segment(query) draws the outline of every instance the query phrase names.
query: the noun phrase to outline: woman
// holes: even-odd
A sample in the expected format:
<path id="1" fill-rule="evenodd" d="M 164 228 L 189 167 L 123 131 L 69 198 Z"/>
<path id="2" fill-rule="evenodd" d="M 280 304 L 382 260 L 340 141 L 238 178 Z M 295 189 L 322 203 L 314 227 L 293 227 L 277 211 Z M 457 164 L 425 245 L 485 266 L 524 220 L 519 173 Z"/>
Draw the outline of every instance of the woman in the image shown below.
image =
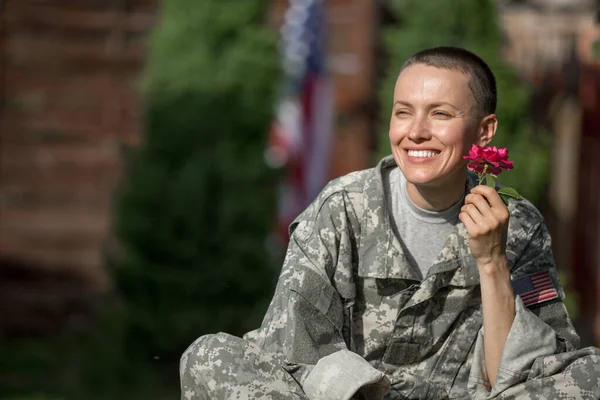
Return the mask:
<path id="1" fill-rule="evenodd" d="M 472 145 L 488 146 L 496 132 L 496 84 L 491 70 L 479 57 L 463 49 L 446 47 L 423 50 L 407 60 L 396 82 L 389 131 L 392 156 L 382 160 L 376 168 L 349 174 L 330 183 L 290 227 L 291 238 L 276 292 L 261 327 L 240 339 L 224 334 L 201 336 L 184 354 L 181 361 L 182 399 L 235 398 L 388 399 L 517 398 L 535 393 L 536 398 L 560 398 L 573 395 L 582 398 L 600 398 L 600 365 L 596 348 L 576 351 L 579 341 L 562 301 L 564 295 L 556 274 L 548 232 L 538 211 L 528 201 L 511 201 L 507 207 L 493 188 L 478 185 L 466 168 L 464 157 Z M 546 296 L 537 296 L 542 288 Z"/>

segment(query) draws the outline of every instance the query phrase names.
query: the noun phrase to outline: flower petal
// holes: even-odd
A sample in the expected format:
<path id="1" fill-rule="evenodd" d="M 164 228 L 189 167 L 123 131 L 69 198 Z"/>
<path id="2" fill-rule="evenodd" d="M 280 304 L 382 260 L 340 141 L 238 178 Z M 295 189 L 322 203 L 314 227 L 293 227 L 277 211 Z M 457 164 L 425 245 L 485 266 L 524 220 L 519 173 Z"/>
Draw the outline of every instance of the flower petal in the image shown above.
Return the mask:
<path id="1" fill-rule="evenodd" d="M 489 164 L 486 172 L 489 173 L 496 175 L 498 175 L 502 172 L 502 168 L 501 168 L 498 166 L 491 166 Z"/>
<path id="2" fill-rule="evenodd" d="M 500 168 L 504 169 L 505 170 L 509 170 L 513 169 L 514 165 L 514 162 L 509 160 L 502 160 L 499 164 Z"/>

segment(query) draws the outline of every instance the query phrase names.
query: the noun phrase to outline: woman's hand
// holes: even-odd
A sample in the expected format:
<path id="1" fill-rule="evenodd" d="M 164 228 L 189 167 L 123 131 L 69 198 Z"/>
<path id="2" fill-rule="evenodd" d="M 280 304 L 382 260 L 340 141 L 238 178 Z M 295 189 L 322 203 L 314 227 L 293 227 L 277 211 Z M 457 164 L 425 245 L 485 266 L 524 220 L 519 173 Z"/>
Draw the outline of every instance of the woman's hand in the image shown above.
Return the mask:
<path id="1" fill-rule="evenodd" d="M 506 206 L 494 188 L 480 185 L 472 189 L 470 194 L 465 197 L 465 203 L 459 215 L 460 220 L 464 223 L 468 233 L 471 252 L 476 261 L 479 269 L 483 316 L 483 327 L 485 334 L 484 346 L 486 370 L 492 386 L 495 384 L 504 347 L 515 316 L 515 306 L 510 273 L 507 263 L 506 252 L 508 230 L 509 212 Z"/>
<path id="2" fill-rule="evenodd" d="M 465 198 L 465 202 L 458 217 L 464 224 L 468 233 L 471 252 L 480 270 L 488 270 L 506 264 L 506 246 L 509 220 L 510 216 L 508 209 L 494 188 L 482 185 L 473 188 Z"/>

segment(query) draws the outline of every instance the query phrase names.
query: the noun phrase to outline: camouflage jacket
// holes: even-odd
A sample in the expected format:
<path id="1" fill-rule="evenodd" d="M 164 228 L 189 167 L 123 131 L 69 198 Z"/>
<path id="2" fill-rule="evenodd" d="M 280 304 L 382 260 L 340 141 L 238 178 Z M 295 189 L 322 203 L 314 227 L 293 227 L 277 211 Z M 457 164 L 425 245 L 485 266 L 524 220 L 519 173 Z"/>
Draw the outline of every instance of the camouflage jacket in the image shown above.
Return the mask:
<path id="1" fill-rule="evenodd" d="M 505 347 L 496 384 L 491 389 L 487 379 L 483 348 L 481 296 L 478 270 L 469 248 L 466 230 L 462 223 L 458 224 L 424 279 L 420 280 L 408 265 L 400 244 L 391 227 L 381 173 L 396 166 L 393 159 L 389 157 L 381 161 L 376 168 L 352 173 L 331 182 L 290 227 L 291 239 L 274 297 L 260 328 L 245 335 L 245 339 L 252 341 L 266 350 L 279 354 L 290 372 L 311 399 L 350 398 L 360 387 L 365 398 L 380 399 L 390 386 L 389 398 L 485 398 L 528 379 L 528 370 L 536 358 L 576 349 L 579 341 L 562 300 L 564 293 L 559 284 L 550 246 L 550 238 L 540 213 L 527 201 L 511 202 L 507 255 L 513 280 L 540 271 L 549 271 L 560 298 L 528 308 L 516 295 L 516 316 Z M 467 184 L 467 192 L 476 184 L 475 177 L 470 175 Z"/>

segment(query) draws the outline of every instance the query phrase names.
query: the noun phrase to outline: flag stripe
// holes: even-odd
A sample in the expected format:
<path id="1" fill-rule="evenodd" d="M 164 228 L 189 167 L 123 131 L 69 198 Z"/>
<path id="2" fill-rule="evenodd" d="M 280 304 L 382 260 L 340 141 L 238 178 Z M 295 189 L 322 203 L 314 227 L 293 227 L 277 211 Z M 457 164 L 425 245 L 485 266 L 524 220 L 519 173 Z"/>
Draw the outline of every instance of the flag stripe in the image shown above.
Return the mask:
<path id="1" fill-rule="evenodd" d="M 544 275 L 549 275 L 549 272 L 547 271 L 539 271 L 541 272 L 534 273 L 530 275 L 528 275 L 532 278 L 539 277 L 537 276 Z"/>
<path id="2" fill-rule="evenodd" d="M 557 293 L 548 293 L 550 294 L 536 296 L 536 297 L 524 300 L 522 301 L 527 305 L 528 305 L 539 302 L 543 300 L 547 300 L 552 299 L 557 297 Z"/>
<path id="3" fill-rule="evenodd" d="M 287 228 L 294 218 L 305 209 L 327 183 L 328 177 L 330 141 L 332 137 L 334 96 L 329 87 L 330 81 L 326 70 L 324 0 L 290 0 L 284 19 L 284 24 L 281 29 L 281 49 L 284 74 L 274 122 L 275 129 L 271 129 L 268 147 L 265 153 L 266 160 L 272 167 L 285 167 L 285 177 L 281 184 L 277 218 L 278 236 L 287 244 Z"/>
<path id="4" fill-rule="evenodd" d="M 559 294 L 555 291 L 552 292 L 543 295 L 539 295 L 535 297 L 523 300 L 523 303 L 527 306 L 534 304 L 540 303 L 544 301 L 546 301 L 557 298 Z"/>
<path id="5" fill-rule="evenodd" d="M 533 285 L 538 285 L 543 284 L 547 282 L 551 282 L 551 280 L 549 276 L 545 276 L 547 277 L 533 278 L 531 281 L 535 284 Z"/>
<path id="6" fill-rule="evenodd" d="M 549 289 L 547 290 L 546 290 L 531 292 L 530 293 L 521 295 L 521 298 L 531 298 L 536 297 L 536 296 L 554 292 L 555 294 L 556 290 L 554 289 Z"/>
<path id="7" fill-rule="evenodd" d="M 535 288 L 537 288 L 533 291 L 538 291 L 550 288 L 553 288 L 553 286 L 551 282 L 546 282 L 544 283 L 539 285 L 535 285 Z"/>
<path id="8" fill-rule="evenodd" d="M 523 296 L 522 299 L 528 300 L 536 298 L 541 296 L 552 295 L 557 293 L 556 291 L 552 289 L 552 290 L 540 292 L 527 296 Z"/>

